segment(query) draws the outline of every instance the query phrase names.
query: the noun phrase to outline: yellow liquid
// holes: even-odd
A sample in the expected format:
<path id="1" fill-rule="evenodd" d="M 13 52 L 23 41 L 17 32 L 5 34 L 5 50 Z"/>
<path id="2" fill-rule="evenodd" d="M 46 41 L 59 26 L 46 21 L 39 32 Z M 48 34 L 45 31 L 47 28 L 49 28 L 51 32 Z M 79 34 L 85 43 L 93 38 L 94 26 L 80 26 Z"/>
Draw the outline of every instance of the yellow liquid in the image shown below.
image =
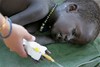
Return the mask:
<path id="1" fill-rule="evenodd" d="M 53 58 L 46 54 L 42 54 L 45 58 L 54 63 L 58 66 L 61 67 L 65 67 L 60 64 L 56 62 L 55 61 Z"/>

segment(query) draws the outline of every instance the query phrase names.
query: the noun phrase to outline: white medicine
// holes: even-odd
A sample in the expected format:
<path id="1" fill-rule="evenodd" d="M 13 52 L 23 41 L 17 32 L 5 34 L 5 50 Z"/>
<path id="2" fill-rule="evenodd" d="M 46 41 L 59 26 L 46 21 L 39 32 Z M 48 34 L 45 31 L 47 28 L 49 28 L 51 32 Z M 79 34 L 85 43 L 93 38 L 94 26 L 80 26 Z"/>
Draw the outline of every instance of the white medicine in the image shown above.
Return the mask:
<path id="1" fill-rule="evenodd" d="M 24 39 L 23 38 L 23 43 L 25 47 L 26 52 L 27 50 L 28 55 L 30 55 L 33 59 L 38 60 L 41 58 L 42 54 L 45 54 L 45 51 L 48 49 L 46 47 L 41 45 L 36 42 L 31 41 L 27 41 Z M 39 50 L 39 52 L 38 52 L 35 50 L 33 49 L 38 48 Z"/>

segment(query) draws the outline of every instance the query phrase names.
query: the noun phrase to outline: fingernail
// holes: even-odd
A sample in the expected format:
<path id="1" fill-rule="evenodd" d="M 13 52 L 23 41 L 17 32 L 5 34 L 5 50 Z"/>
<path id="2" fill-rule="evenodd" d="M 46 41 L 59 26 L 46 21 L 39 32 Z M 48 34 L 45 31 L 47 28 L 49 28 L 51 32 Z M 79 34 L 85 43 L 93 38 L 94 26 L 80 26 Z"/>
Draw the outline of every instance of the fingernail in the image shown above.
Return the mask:
<path id="1" fill-rule="evenodd" d="M 32 35 L 32 39 L 34 42 L 36 38 L 33 36 Z"/>

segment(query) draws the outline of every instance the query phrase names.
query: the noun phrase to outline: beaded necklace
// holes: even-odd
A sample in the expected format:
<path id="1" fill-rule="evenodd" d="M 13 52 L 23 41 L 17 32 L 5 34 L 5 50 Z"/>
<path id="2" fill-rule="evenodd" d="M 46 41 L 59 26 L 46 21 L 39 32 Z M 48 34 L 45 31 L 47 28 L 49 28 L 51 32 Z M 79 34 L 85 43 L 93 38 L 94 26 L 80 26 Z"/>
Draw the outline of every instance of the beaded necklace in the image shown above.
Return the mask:
<path id="1" fill-rule="evenodd" d="M 50 17 L 53 13 L 55 10 L 57 6 L 57 5 L 56 3 L 54 7 L 53 7 L 48 15 L 45 20 L 42 24 L 40 28 L 40 32 L 42 32 L 48 20 L 49 18 L 50 20 Z"/>

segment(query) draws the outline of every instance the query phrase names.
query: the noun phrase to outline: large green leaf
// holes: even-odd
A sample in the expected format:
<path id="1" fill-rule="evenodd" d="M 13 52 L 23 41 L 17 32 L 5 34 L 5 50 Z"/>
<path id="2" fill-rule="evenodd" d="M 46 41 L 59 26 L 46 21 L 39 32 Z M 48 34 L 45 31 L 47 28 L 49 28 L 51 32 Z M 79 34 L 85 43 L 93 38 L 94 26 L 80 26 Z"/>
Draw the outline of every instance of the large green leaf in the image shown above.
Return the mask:
<path id="1" fill-rule="evenodd" d="M 76 45 L 66 44 L 53 44 L 47 45 L 48 49 L 52 52 L 51 56 L 55 59 L 55 61 L 61 64 L 62 66 L 67 67 L 91 67 L 93 66 L 94 67 L 94 65 L 97 66 L 95 65 L 99 65 L 100 61 L 99 62 L 100 57 L 99 59 L 100 54 L 99 56 L 100 44 L 99 46 L 100 42 L 100 38 L 97 38 L 94 42 L 83 46 Z M 42 60 L 38 63 L 34 62 L 34 60 L 33 59 L 29 57 L 25 59 L 26 58 L 22 58 L 18 56 L 18 55 L 13 52 L 10 52 L 8 48 L 6 47 L 2 41 L 0 43 L 0 67 L 59 67 L 56 64 L 51 62 L 47 60 Z M 89 66 L 90 65 L 92 66 Z"/>

